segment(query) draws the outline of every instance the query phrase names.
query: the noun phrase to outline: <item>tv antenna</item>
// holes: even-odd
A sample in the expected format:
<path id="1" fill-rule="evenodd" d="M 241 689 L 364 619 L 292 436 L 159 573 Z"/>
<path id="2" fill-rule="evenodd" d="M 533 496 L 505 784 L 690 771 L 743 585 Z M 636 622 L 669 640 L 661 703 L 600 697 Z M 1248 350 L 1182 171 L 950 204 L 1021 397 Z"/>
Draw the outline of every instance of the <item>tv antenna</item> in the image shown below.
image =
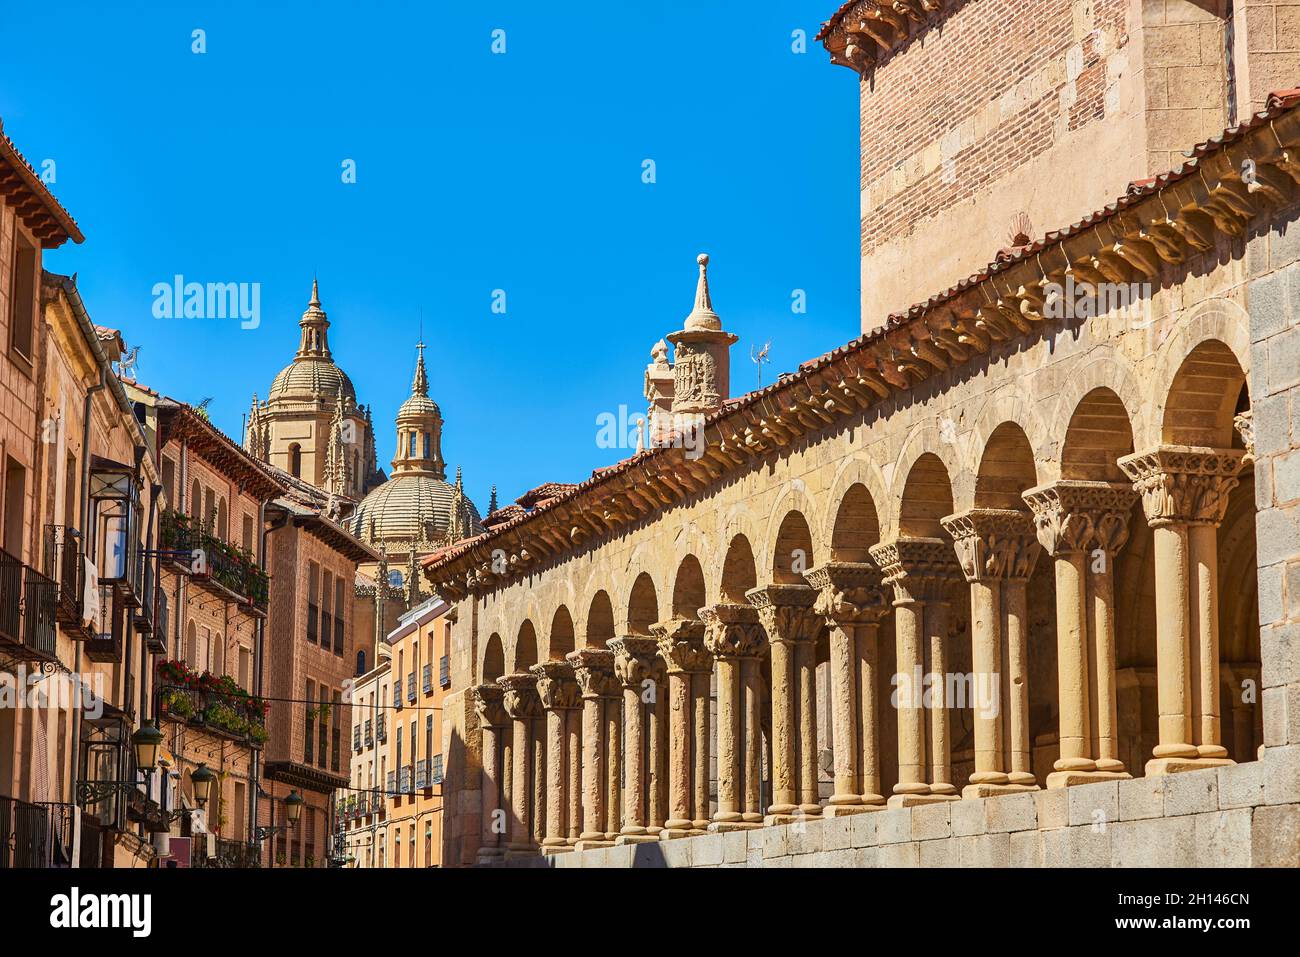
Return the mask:
<path id="1" fill-rule="evenodd" d="M 758 385 L 759 389 L 762 389 L 763 373 L 763 366 L 771 361 L 769 356 L 771 344 L 769 339 L 761 349 L 756 350 L 751 345 L 751 360 L 757 365 Z"/>

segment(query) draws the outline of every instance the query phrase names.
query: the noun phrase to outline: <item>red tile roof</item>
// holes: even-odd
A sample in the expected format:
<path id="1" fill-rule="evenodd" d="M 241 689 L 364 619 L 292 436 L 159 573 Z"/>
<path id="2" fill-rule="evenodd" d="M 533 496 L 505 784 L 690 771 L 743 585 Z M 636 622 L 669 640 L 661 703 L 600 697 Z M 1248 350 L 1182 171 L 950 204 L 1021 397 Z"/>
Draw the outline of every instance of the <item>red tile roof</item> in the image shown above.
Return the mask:
<path id="1" fill-rule="evenodd" d="M 80 244 L 84 238 L 75 220 L 50 192 L 38 174 L 3 130 L 3 121 L 0 119 L 0 159 L 8 168 L 8 172 L 0 166 L 0 193 L 10 205 L 18 205 L 20 217 L 45 248 L 57 248 L 69 239 Z"/>

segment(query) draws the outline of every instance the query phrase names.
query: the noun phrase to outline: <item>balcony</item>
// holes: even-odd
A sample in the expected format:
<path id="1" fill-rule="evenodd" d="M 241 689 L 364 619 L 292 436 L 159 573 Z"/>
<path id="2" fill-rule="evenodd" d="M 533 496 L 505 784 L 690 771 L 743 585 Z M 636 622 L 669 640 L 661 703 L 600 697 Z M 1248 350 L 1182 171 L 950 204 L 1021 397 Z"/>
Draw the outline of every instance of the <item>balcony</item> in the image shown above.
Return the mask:
<path id="1" fill-rule="evenodd" d="M 269 579 L 252 554 L 223 541 L 212 535 L 198 522 L 181 513 L 169 509 L 164 511 L 160 519 L 161 551 L 179 572 L 189 575 L 191 579 L 244 608 L 249 613 L 259 617 L 265 617 L 269 593 Z"/>
<path id="2" fill-rule="evenodd" d="M 209 673 L 199 674 L 189 669 L 181 662 L 165 661 L 159 663 L 157 670 L 158 698 L 161 717 L 190 725 L 259 749 L 269 737 L 266 727 L 267 703 L 247 692 L 228 676 L 217 677 Z"/>
<path id="3" fill-rule="evenodd" d="M 415 775 L 415 790 L 420 791 L 429 787 L 428 770 L 428 762 L 422 759 L 416 762 Z"/>
<path id="4" fill-rule="evenodd" d="M 88 635 L 83 616 L 85 574 L 81 532 L 72 526 L 48 525 L 44 531 L 44 573 L 57 585 L 56 619 L 62 627 L 63 633 L 75 639 L 85 639 Z"/>
<path id="5" fill-rule="evenodd" d="M 441 688 L 446 689 L 450 687 L 451 683 L 449 657 L 448 655 L 444 655 L 440 658 L 439 667 L 439 679 Z"/>
<path id="6" fill-rule="evenodd" d="M 388 771 L 386 778 L 386 794 L 389 796 L 395 796 L 397 793 L 397 776 L 395 771 Z"/>
<path id="7" fill-rule="evenodd" d="M 166 592 L 161 587 L 155 586 L 155 609 L 152 630 L 145 635 L 145 645 L 152 654 L 165 654 L 167 650 L 170 618 L 169 600 Z"/>
<path id="8" fill-rule="evenodd" d="M 98 590 L 99 610 L 91 625 L 90 634 L 85 643 L 85 654 L 92 661 L 99 663 L 115 663 L 122 659 L 124 640 L 123 635 L 126 604 L 122 593 L 110 583 L 101 582 Z"/>
<path id="9" fill-rule="evenodd" d="M 362 737 L 360 724 L 353 727 L 352 747 L 355 752 L 360 752 L 362 749 Z"/>
<path id="10" fill-rule="evenodd" d="M 14 659 L 32 661 L 57 661 L 56 623 L 57 589 L 55 582 L 4 551 L 0 551 L 0 648 Z"/>
<path id="11" fill-rule="evenodd" d="M 223 869 L 249 869 L 261 867 L 261 845 L 232 840 L 217 837 L 211 846 L 215 851 L 215 856 L 209 857 L 203 841 L 196 842 L 195 846 L 202 850 L 192 858 L 192 866 L 198 868 Z"/>
<path id="12" fill-rule="evenodd" d="M 66 868 L 72 865 L 73 805 L 44 802 L 32 803 L 0 796 L 0 870 L 23 868 Z"/>
<path id="13" fill-rule="evenodd" d="M 404 707 L 403 702 L 401 682 L 399 677 L 393 687 L 393 702 L 395 709 L 400 710 Z"/>
<path id="14" fill-rule="evenodd" d="M 407 677 L 407 701 L 413 704 L 416 700 L 416 681 L 415 672 L 410 672 Z"/>
<path id="15" fill-rule="evenodd" d="M 432 690 L 432 666 L 427 664 L 422 667 L 422 690 L 425 695 L 429 694 Z"/>
<path id="16" fill-rule="evenodd" d="M 443 757 L 441 753 L 433 756 L 430 762 L 430 786 L 438 786 L 442 785 L 444 779 L 443 770 Z"/>

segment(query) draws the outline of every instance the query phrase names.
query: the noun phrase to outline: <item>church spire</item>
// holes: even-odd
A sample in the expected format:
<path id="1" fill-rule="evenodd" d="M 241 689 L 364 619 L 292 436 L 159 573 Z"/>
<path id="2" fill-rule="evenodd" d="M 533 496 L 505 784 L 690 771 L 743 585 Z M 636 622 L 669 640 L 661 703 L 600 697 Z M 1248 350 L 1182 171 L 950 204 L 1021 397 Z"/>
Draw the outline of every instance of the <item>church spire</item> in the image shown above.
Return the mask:
<path id="1" fill-rule="evenodd" d="M 424 359 L 425 344 L 421 341 L 417 343 L 418 357 L 410 394 L 428 397 L 429 392 L 429 384 Z"/>
<path id="2" fill-rule="evenodd" d="M 319 358 L 332 360 L 327 335 L 330 323 L 325 312 L 321 307 L 317 281 L 314 276 L 311 296 L 308 305 L 300 320 L 301 336 L 300 347 L 294 361 Z"/>
<path id="3" fill-rule="evenodd" d="M 439 408 L 428 396 L 428 378 L 423 355 L 425 346 L 422 341 L 417 344 L 418 356 L 410 395 L 399 408 L 396 419 L 397 433 L 397 453 L 392 462 L 394 475 L 409 472 L 424 472 L 440 479 L 445 478 L 446 468 L 442 457 L 441 444 L 442 420 Z"/>
<path id="4" fill-rule="evenodd" d="M 702 330 L 714 331 L 722 328 L 720 317 L 713 310 L 708 283 L 707 268 L 710 260 L 707 253 L 702 253 L 696 258 L 699 269 L 694 307 L 685 322 L 684 328 L 691 331 Z"/>

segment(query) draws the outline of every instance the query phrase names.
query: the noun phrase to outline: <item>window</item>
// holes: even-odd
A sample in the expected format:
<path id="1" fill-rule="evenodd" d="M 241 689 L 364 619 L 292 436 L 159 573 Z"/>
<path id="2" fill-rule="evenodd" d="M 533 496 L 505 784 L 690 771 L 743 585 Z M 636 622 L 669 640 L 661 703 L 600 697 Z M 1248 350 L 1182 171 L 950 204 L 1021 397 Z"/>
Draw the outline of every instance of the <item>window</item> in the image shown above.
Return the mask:
<path id="1" fill-rule="evenodd" d="M 334 645 L 333 650 L 335 655 L 342 657 L 344 653 L 344 612 L 346 605 L 344 587 L 344 580 L 343 576 L 336 576 L 335 583 L 334 628 Z"/>
<path id="2" fill-rule="evenodd" d="M 425 866 L 429 867 L 433 866 L 432 851 L 432 822 L 427 820 L 425 830 L 425 842 L 424 850 Z"/>
<path id="3" fill-rule="evenodd" d="M 294 443 L 289 446 L 289 473 L 296 478 L 301 478 L 301 449 L 300 444 Z"/>
<path id="4" fill-rule="evenodd" d="M 425 739 L 425 754 L 427 758 L 433 754 L 433 715 L 426 716 Z"/>
<path id="5" fill-rule="evenodd" d="M 359 676 L 364 675 L 366 671 L 366 653 L 364 649 L 357 652 L 356 667 L 356 675 Z"/>
<path id="6" fill-rule="evenodd" d="M 176 495 L 176 489 L 175 460 L 170 456 L 164 456 L 162 462 L 162 479 L 165 493 L 168 504 L 174 509 L 178 507 Z"/>
<path id="7" fill-rule="evenodd" d="M 11 458 L 6 458 L 3 494 L 3 515 L 0 519 L 3 523 L 3 536 L 0 540 L 5 551 L 10 553 L 14 558 L 21 559 L 23 554 L 22 547 L 25 506 L 25 468 Z"/>
<path id="8" fill-rule="evenodd" d="M 201 518 L 202 525 L 210 534 L 214 532 L 217 515 L 216 497 L 213 489 L 205 489 L 203 495 L 203 512 Z"/>
<path id="9" fill-rule="evenodd" d="M 189 503 L 189 514 L 192 519 L 198 520 L 202 520 L 201 507 L 202 497 L 200 483 L 195 479 L 192 483 L 190 492 Z"/>
<path id="10" fill-rule="evenodd" d="M 252 515 L 248 514 L 244 514 L 242 521 L 242 527 L 241 544 L 244 550 L 250 554 L 254 553 L 254 520 Z"/>
<path id="11" fill-rule="evenodd" d="M 216 535 L 224 542 L 229 540 L 228 511 L 225 496 L 219 498 L 216 509 Z"/>
<path id="12" fill-rule="evenodd" d="M 191 619 L 187 625 L 185 639 L 185 645 L 184 652 L 182 656 L 188 666 L 192 669 L 197 669 L 198 665 L 197 652 L 198 652 L 197 641 L 197 632 L 195 622 Z"/>
<path id="13" fill-rule="evenodd" d="M 318 614 L 318 575 L 319 567 L 315 561 L 309 561 L 308 577 L 307 634 L 307 642 L 317 644 Z"/>
<path id="14" fill-rule="evenodd" d="M 22 230 L 15 225 L 15 241 L 11 297 L 11 347 L 29 361 L 34 357 L 33 348 L 34 326 L 36 311 L 36 285 L 37 249 L 23 234 Z"/>
<path id="15" fill-rule="evenodd" d="M 251 690 L 251 650 L 242 644 L 239 648 L 238 659 L 238 678 L 240 686 L 246 690 Z"/>
<path id="16" fill-rule="evenodd" d="M 308 680 L 306 686 L 306 692 L 305 697 L 308 703 L 307 707 L 305 727 L 304 756 L 304 763 L 309 764 L 313 763 L 314 736 L 314 705 L 310 703 L 315 700 L 315 682 Z"/>

